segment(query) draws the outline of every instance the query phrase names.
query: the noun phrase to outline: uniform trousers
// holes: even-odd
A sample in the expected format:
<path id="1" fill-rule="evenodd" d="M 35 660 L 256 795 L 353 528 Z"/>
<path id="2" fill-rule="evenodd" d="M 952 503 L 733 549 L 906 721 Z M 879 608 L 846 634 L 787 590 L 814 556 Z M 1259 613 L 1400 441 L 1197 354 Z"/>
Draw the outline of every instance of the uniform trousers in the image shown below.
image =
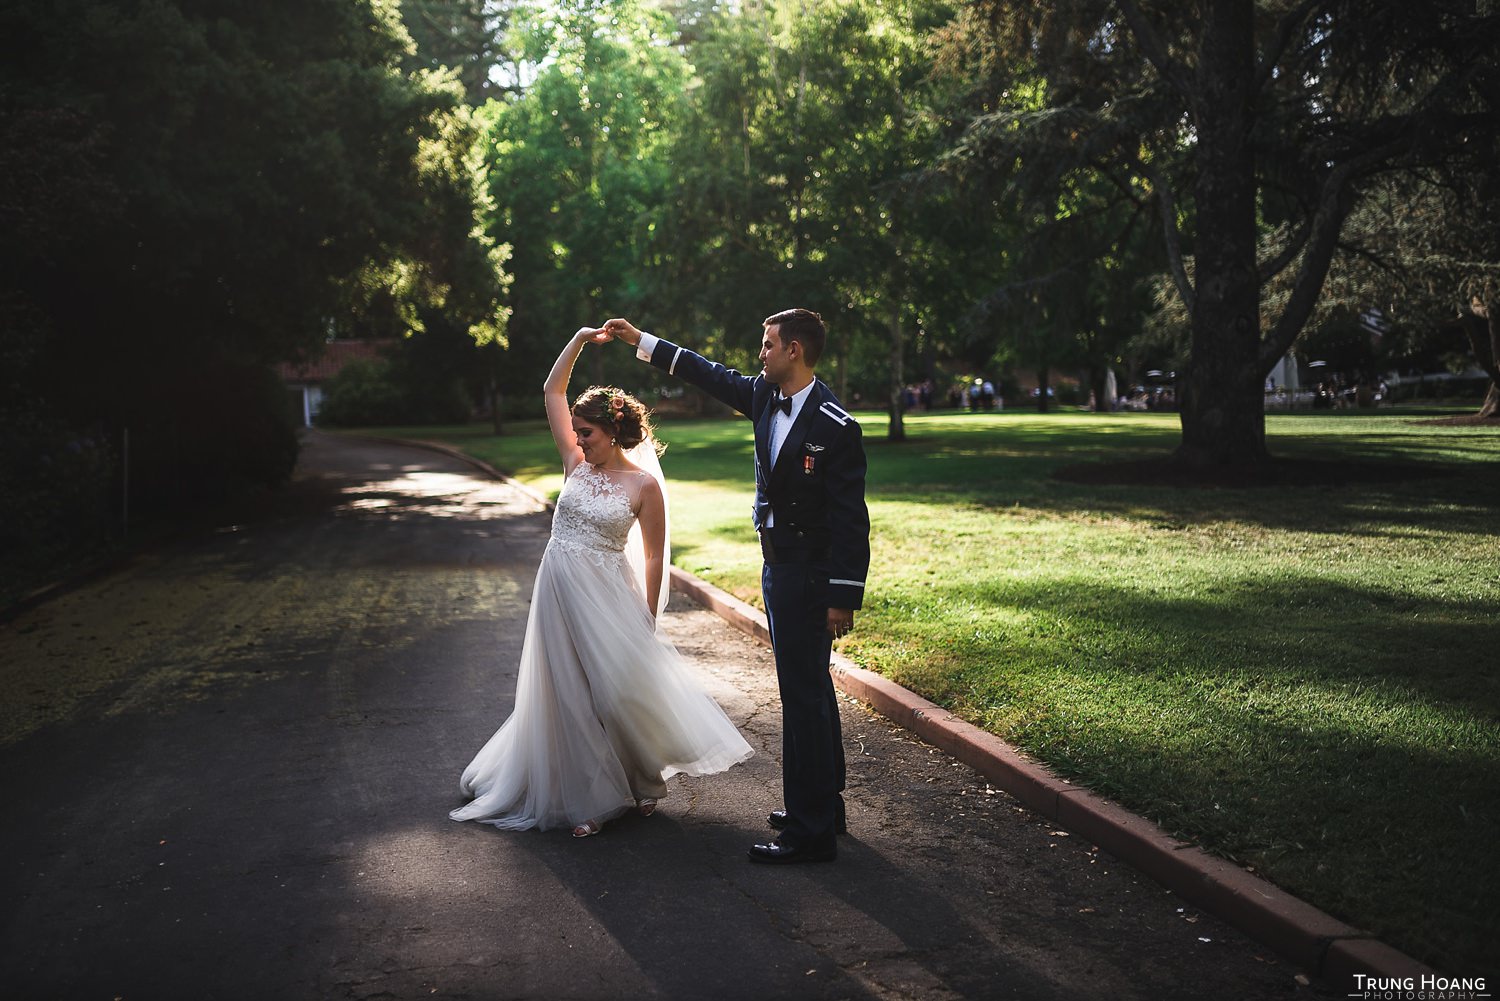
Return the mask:
<path id="1" fill-rule="evenodd" d="M 832 638 L 827 629 L 827 595 L 828 565 L 822 561 L 796 561 L 794 557 L 785 562 L 768 563 L 763 567 L 762 585 L 776 666 L 783 719 L 782 753 L 784 805 L 789 819 L 778 840 L 789 847 L 832 845 L 836 824 L 844 814 L 841 794 L 845 787 L 845 762 L 838 705 L 829 668 Z"/>

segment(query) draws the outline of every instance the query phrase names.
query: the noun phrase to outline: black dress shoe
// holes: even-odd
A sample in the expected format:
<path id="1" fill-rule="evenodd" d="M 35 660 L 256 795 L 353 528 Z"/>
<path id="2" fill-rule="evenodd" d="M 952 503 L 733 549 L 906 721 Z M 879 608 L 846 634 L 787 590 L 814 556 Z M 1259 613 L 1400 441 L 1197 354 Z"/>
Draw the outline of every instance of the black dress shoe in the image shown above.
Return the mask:
<path id="1" fill-rule="evenodd" d="M 747 852 L 750 862 L 770 864 L 786 864 L 828 862 L 834 861 L 837 856 L 836 846 L 830 841 L 825 847 L 795 846 L 785 846 L 778 841 L 767 844 L 755 844 Z"/>
<path id="2" fill-rule="evenodd" d="M 775 810 L 768 815 L 767 820 L 769 826 L 777 830 L 784 830 L 788 822 L 788 816 L 786 810 Z M 839 815 L 835 825 L 835 833 L 841 835 L 848 834 L 845 816 Z"/>

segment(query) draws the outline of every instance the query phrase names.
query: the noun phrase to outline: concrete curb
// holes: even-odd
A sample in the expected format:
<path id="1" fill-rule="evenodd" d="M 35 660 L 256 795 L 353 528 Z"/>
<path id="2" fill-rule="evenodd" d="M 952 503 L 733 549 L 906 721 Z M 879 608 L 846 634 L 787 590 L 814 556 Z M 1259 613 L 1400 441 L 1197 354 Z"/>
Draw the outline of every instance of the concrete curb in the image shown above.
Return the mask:
<path id="1" fill-rule="evenodd" d="M 1059 776 L 991 734 L 960 719 L 935 704 L 835 653 L 830 667 L 837 687 L 973 769 L 1033 810 L 1095 844 L 1186 899 L 1266 945 L 1310 975 L 1347 984 L 1355 973 L 1384 977 L 1420 977 L 1436 971 L 1229 862 L 1171 836 L 1151 822 Z M 769 630 L 762 612 L 677 567 L 671 567 L 672 587 L 769 646 Z"/>

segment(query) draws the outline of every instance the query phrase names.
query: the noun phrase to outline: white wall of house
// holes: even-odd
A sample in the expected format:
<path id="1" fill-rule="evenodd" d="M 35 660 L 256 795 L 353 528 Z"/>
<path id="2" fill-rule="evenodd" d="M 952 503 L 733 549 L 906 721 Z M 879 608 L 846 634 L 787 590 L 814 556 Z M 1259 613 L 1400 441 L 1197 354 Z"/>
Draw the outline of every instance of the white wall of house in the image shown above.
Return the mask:
<path id="1" fill-rule="evenodd" d="M 323 401 L 323 391 L 321 385 L 311 384 L 295 384 L 287 386 L 290 391 L 300 393 L 301 401 L 301 422 L 303 427 L 312 427 L 315 423 Z"/>

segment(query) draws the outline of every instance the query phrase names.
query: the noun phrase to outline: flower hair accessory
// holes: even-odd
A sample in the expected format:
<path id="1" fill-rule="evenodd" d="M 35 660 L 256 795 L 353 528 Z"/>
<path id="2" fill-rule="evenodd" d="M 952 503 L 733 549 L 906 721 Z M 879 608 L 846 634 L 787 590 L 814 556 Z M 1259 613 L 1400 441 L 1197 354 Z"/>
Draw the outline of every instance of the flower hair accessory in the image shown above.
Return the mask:
<path id="1" fill-rule="evenodd" d="M 609 406 L 616 420 L 622 415 L 624 407 L 624 393 L 617 392 L 611 395 L 609 402 Z"/>

